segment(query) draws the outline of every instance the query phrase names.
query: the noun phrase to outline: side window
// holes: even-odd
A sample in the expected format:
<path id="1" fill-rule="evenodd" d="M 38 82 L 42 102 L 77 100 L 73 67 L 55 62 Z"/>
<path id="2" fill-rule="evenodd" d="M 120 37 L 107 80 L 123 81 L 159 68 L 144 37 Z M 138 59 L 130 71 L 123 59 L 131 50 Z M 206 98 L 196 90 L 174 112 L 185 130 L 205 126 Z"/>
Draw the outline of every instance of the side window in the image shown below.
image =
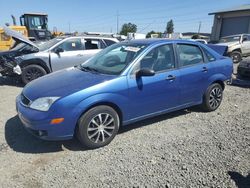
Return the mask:
<path id="1" fill-rule="evenodd" d="M 140 68 L 147 68 L 152 69 L 156 72 L 158 72 L 166 70 L 175 68 L 175 62 L 173 49 L 172 45 L 164 45 L 155 48 L 152 50 L 145 56 L 143 58 L 140 62 Z"/>
<path id="2" fill-rule="evenodd" d="M 81 39 L 71 39 L 64 41 L 64 42 L 57 47 L 57 48 L 61 48 L 65 51 L 73 51 L 82 50 L 84 49 L 82 43 L 81 44 Z"/>
<path id="3" fill-rule="evenodd" d="M 101 48 L 100 43 L 101 42 L 97 39 L 85 39 L 86 43 L 85 41 L 85 48 L 86 50 L 95 49 L 100 49 Z"/>
<path id="4" fill-rule="evenodd" d="M 203 58 L 202 53 L 199 47 L 195 45 L 183 44 L 177 44 L 177 52 L 179 59 L 180 63 L 180 67 L 185 66 L 193 65 L 196 64 L 201 63 L 203 62 Z"/>
<path id="5" fill-rule="evenodd" d="M 209 51 L 204 48 L 203 49 L 204 54 L 205 52 L 206 57 L 209 62 L 215 61 L 216 59 Z"/>
<path id="6" fill-rule="evenodd" d="M 105 42 L 107 46 L 109 46 L 116 43 L 117 42 L 111 41 L 113 40 L 104 39 Z"/>
<path id="7" fill-rule="evenodd" d="M 250 35 L 243 35 L 243 40 L 246 41 L 250 41 Z"/>
<path id="8" fill-rule="evenodd" d="M 100 41 L 100 45 L 101 49 L 103 49 L 107 47 L 104 41 L 102 40 L 98 40 Z"/>

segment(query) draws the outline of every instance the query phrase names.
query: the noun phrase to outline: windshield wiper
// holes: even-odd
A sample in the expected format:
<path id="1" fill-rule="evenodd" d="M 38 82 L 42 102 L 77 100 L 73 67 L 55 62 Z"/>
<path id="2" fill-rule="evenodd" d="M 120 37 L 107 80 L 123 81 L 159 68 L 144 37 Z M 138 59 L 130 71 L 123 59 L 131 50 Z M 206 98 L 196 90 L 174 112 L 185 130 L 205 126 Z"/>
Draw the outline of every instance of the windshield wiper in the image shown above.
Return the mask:
<path id="1" fill-rule="evenodd" d="M 96 69 L 91 67 L 85 66 L 80 66 L 81 70 L 82 70 L 86 72 L 90 72 L 101 73 Z"/>

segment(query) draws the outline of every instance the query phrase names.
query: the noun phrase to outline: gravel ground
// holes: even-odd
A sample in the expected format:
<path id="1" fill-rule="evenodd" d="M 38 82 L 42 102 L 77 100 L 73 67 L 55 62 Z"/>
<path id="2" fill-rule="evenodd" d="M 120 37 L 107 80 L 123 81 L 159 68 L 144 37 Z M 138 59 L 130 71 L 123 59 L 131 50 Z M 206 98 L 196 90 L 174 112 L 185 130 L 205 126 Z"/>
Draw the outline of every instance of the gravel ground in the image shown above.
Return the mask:
<path id="1" fill-rule="evenodd" d="M 15 98 L 23 89 L 13 81 L 5 81 L 0 77 L 0 123 L 1 127 L 0 132 L 0 187 L 101 187 L 240 187 L 250 187 L 250 89 L 233 86 L 226 86 L 223 103 L 217 111 L 209 113 L 200 112 L 198 108 L 187 109 L 143 121 L 123 128 L 109 146 L 94 150 L 83 150 L 76 140 L 57 142 L 42 141 L 32 136 L 25 131 L 16 115 L 15 108 Z"/>

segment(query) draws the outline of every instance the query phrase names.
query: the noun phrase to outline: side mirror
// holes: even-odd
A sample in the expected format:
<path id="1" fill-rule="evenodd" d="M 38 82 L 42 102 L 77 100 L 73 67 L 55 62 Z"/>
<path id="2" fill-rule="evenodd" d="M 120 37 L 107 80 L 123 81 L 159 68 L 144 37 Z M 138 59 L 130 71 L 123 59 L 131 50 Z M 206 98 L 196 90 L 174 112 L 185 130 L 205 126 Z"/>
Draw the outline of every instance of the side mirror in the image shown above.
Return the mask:
<path id="1" fill-rule="evenodd" d="M 54 52 L 57 54 L 62 53 L 60 52 L 64 52 L 65 51 L 61 48 L 57 48 Z"/>
<path id="2" fill-rule="evenodd" d="M 151 69 L 147 68 L 144 68 L 142 69 L 138 71 L 137 71 L 136 75 L 137 77 L 148 76 L 154 76 L 155 75 L 155 71 Z"/>

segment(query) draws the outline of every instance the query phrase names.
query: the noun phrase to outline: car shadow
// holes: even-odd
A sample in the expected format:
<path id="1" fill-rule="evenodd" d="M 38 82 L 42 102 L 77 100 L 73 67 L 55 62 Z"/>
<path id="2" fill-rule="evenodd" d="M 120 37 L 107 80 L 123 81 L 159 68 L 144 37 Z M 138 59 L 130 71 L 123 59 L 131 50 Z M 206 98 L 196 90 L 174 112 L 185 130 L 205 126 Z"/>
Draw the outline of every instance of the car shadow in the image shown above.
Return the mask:
<path id="1" fill-rule="evenodd" d="M 27 132 L 23 126 L 18 116 L 16 115 L 8 120 L 5 125 L 5 139 L 7 143 L 10 148 L 17 152 L 28 153 L 38 154 L 39 153 L 46 153 L 57 152 L 65 150 L 72 150 L 74 151 L 85 150 L 85 149 L 81 147 L 80 143 L 75 139 L 63 141 L 47 141 L 39 139 Z"/>
<path id="2" fill-rule="evenodd" d="M 245 188 L 250 187 L 250 173 L 247 173 L 249 174 L 245 177 L 239 173 L 238 172 L 230 171 L 228 173 L 231 178 L 235 183 L 238 188 Z"/>
<path id="3" fill-rule="evenodd" d="M 60 141 L 47 141 L 39 139 L 27 132 L 23 126 L 18 116 L 16 115 L 8 120 L 5 125 L 5 138 L 7 143 L 10 148 L 17 152 L 37 154 L 42 153 L 46 153 L 57 152 L 65 150 L 76 151 L 84 151 L 90 149 L 83 148 L 77 139 L 73 138 L 72 140 Z M 118 134 L 122 134 L 131 130 L 154 124 L 154 123 L 164 121 L 164 120 L 187 114 L 193 112 L 197 110 L 198 112 L 198 107 L 193 107 L 189 109 L 181 110 L 152 118 L 151 118 L 134 123 L 127 126 L 121 127 Z"/>
<path id="4" fill-rule="evenodd" d="M 0 76 L 0 86 L 5 86 L 3 85 L 9 86 L 24 87 L 24 85 L 19 77 L 10 77 Z"/>

